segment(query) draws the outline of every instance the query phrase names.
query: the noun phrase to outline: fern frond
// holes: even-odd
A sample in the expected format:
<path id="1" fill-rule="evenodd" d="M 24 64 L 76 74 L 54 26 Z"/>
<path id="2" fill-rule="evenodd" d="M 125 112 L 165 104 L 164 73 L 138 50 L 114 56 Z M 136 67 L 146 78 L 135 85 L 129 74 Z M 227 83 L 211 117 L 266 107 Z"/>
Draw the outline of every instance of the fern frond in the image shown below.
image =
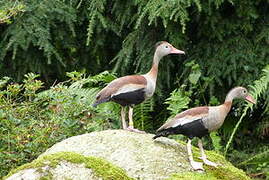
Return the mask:
<path id="1" fill-rule="evenodd" d="M 180 87 L 182 88 L 176 89 L 171 93 L 170 92 L 170 97 L 166 99 L 165 104 L 166 104 L 170 105 L 166 108 L 170 111 L 171 111 L 171 116 L 174 116 L 184 109 L 188 108 L 188 104 L 189 104 L 191 100 L 188 94 L 184 93 L 184 86 Z"/>
<path id="2" fill-rule="evenodd" d="M 121 49 L 118 53 L 112 60 L 112 62 L 116 61 L 116 63 L 114 67 L 112 72 L 115 72 L 121 70 L 121 68 L 123 68 L 129 65 L 128 63 L 130 63 L 132 55 L 134 52 L 135 47 L 137 39 L 137 37 L 139 33 L 140 32 L 136 30 L 128 34 L 124 40 L 122 44 L 122 48 Z"/>
<path id="3" fill-rule="evenodd" d="M 154 101 L 153 98 L 150 99 L 140 104 L 135 106 L 134 111 L 134 119 L 135 127 L 136 127 L 142 130 L 152 130 L 153 128 L 151 113 L 153 112 Z"/>
<path id="4" fill-rule="evenodd" d="M 201 6 L 200 1 L 196 0 L 192 1 L 193 0 L 186 0 L 188 1 L 183 0 L 173 1 L 168 2 L 160 0 L 149 0 L 145 6 L 141 6 L 139 10 L 139 14 L 140 14 L 136 22 L 135 29 L 138 29 L 140 25 L 141 27 L 142 21 L 146 16 L 149 22 L 148 25 L 150 25 L 154 23 L 156 24 L 158 17 L 162 20 L 163 25 L 166 29 L 168 22 L 172 20 L 176 22 L 179 21 L 181 25 L 182 32 L 184 33 L 186 29 L 186 22 L 189 21 L 189 15 L 187 9 L 189 7 L 194 3 L 197 7 L 199 12 L 200 10 L 201 12 Z"/>
<path id="5" fill-rule="evenodd" d="M 52 64 L 52 59 L 57 61 L 63 66 L 65 66 L 62 56 L 57 49 L 51 32 L 51 28 L 56 26 L 57 23 L 65 23 L 74 36 L 74 22 L 76 21 L 76 17 L 74 9 L 63 2 L 59 1 L 48 0 L 48 1 L 41 2 L 39 1 L 29 2 L 25 4 L 25 11 L 22 16 L 17 19 L 14 23 L 7 28 L 4 34 L 3 42 L 5 42 L 0 58 L 3 60 L 9 50 L 12 52 L 12 60 L 16 59 L 17 55 L 18 49 L 21 49 L 25 51 L 28 49 L 32 49 L 33 46 L 42 51 L 47 59 L 47 64 Z M 62 37 L 62 34 L 58 36 Z"/>
<path id="6" fill-rule="evenodd" d="M 94 76 L 92 76 L 88 78 L 88 82 L 98 83 L 99 82 L 108 83 L 117 78 L 114 73 L 111 73 L 107 71 L 103 71 L 105 72 L 102 72 Z"/>
<path id="7" fill-rule="evenodd" d="M 87 32 L 87 36 L 86 45 L 89 46 L 91 39 L 92 41 L 92 36 L 95 28 L 101 25 L 102 29 L 106 30 L 109 29 L 111 29 L 111 27 L 109 28 L 108 27 L 111 23 L 104 15 L 105 10 L 107 1 L 105 0 L 91 0 L 93 1 L 89 1 L 89 8 L 88 6 L 89 14 L 89 22 Z"/>
<path id="8" fill-rule="evenodd" d="M 210 137 L 212 141 L 213 147 L 214 145 L 214 150 L 220 152 L 221 152 L 222 147 L 223 148 L 221 144 L 221 138 L 222 137 L 218 136 L 217 132 L 211 132 L 210 135 Z"/>

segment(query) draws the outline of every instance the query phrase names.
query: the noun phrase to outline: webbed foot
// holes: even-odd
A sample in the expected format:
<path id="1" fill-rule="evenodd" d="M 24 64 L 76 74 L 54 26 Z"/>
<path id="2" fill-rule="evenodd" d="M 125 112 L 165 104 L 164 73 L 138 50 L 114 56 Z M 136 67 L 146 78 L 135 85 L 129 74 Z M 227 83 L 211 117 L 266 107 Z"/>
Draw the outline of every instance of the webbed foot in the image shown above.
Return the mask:
<path id="1" fill-rule="evenodd" d="M 131 132 L 134 132 L 144 134 L 147 132 L 136 129 L 133 127 L 129 126 L 129 127 L 125 129 Z"/>
<path id="2" fill-rule="evenodd" d="M 204 171 L 203 164 L 204 163 L 193 161 L 190 162 L 190 163 L 192 167 L 195 171 Z"/>
<path id="3" fill-rule="evenodd" d="M 210 161 L 207 159 L 203 159 L 203 162 L 207 165 L 214 167 L 217 167 L 219 165 L 217 163 Z"/>

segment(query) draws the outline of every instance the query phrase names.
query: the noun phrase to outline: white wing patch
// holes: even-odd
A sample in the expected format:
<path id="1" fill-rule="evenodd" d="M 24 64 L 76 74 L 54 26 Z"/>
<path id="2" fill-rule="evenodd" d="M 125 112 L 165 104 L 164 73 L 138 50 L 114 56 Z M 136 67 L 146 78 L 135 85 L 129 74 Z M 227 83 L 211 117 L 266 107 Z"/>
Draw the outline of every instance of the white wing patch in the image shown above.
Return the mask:
<path id="1" fill-rule="evenodd" d="M 127 84 L 118 89 L 118 91 L 114 94 L 111 96 L 119 95 L 117 94 L 125 93 L 137 90 L 142 88 L 146 88 L 145 87 L 144 85 L 132 84 Z"/>
<path id="2" fill-rule="evenodd" d="M 174 122 L 172 126 L 170 127 L 174 127 L 173 128 L 178 126 L 182 126 L 183 125 L 194 121 L 197 120 L 201 119 L 207 116 L 207 114 L 202 114 L 198 116 L 187 116 L 176 119 L 174 119 Z"/>

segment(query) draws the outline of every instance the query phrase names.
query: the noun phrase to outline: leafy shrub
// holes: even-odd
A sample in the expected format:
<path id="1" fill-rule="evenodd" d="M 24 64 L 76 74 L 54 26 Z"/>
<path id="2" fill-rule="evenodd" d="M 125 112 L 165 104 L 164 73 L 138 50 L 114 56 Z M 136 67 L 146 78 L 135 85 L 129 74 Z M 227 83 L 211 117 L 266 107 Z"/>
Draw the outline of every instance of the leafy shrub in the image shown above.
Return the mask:
<path id="1" fill-rule="evenodd" d="M 1 98 L 0 103 L 0 157 L 0 167 L 1 165 L 0 175 L 4 176 L 10 169 L 35 159 L 38 155 L 54 144 L 68 137 L 98 130 L 102 130 L 110 128 L 119 128 L 119 107 L 113 103 L 106 103 L 101 105 L 96 109 L 92 109 L 92 105 L 96 94 L 99 90 L 98 86 L 109 82 L 116 77 L 112 74 L 105 72 L 95 76 L 87 77 L 84 74 L 77 72 L 66 73 L 70 79 L 66 81 L 53 86 L 47 90 L 42 90 L 42 82 L 37 80 L 38 76 L 32 73 L 26 74 L 22 84 L 12 83 L 9 78 L 5 77 L 1 79 L 0 83 L 1 89 L 0 94 Z"/>

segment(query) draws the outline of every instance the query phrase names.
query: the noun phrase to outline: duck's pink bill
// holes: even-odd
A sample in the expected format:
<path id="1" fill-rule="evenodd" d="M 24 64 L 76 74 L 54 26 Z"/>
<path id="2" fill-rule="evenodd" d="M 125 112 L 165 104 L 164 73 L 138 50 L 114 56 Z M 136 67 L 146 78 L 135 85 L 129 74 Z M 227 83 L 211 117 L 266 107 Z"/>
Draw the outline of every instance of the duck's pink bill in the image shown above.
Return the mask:
<path id="1" fill-rule="evenodd" d="M 177 49 L 173 47 L 172 46 L 172 50 L 169 52 L 172 54 L 185 54 L 185 52 Z"/>
<path id="2" fill-rule="evenodd" d="M 254 98 L 250 95 L 247 95 L 245 98 L 247 101 L 253 104 L 256 104 L 256 102 Z"/>

